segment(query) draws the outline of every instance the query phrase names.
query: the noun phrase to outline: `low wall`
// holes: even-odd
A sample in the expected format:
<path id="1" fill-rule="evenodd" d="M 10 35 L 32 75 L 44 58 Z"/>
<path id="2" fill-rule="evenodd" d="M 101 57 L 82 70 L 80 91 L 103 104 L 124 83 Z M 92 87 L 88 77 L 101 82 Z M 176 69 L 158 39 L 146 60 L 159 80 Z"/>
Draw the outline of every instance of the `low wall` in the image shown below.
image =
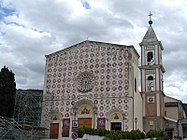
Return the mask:
<path id="1" fill-rule="evenodd" d="M 85 134 L 83 137 L 83 138 L 76 139 L 79 140 L 103 140 L 104 138 L 104 136 L 90 135 Z"/>
<path id="2" fill-rule="evenodd" d="M 83 137 L 84 138 L 78 138 L 75 140 L 103 140 L 104 138 L 104 136 L 90 135 L 85 134 Z M 67 138 L 63 137 L 65 138 L 53 139 L 41 139 L 44 140 L 72 140 L 72 138 L 66 137 Z M 151 138 L 153 139 L 149 138 L 145 138 L 147 139 L 140 139 L 143 140 L 156 140 L 156 138 Z M 130 139 L 120 139 L 123 140 L 132 140 Z"/>
<path id="3" fill-rule="evenodd" d="M 102 136 L 90 135 L 85 134 L 83 137 L 84 138 L 78 138 L 75 140 L 103 140 L 104 138 L 104 136 L 100 137 Z M 54 139 L 41 139 L 44 140 L 72 140 L 72 138 L 66 137 L 62 137 L 64 138 Z"/>

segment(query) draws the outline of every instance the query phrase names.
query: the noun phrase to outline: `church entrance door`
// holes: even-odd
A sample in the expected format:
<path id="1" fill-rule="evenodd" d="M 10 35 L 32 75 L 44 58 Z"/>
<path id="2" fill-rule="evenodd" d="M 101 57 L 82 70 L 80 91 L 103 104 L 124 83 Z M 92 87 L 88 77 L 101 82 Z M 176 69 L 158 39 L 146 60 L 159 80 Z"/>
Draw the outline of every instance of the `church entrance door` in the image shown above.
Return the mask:
<path id="1" fill-rule="evenodd" d="M 111 122 L 111 130 L 120 130 L 121 132 L 121 122 Z"/>
<path id="2" fill-rule="evenodd" d="M 57 139 L 58 139 L 59 131 L 59 123 L 51 123 L 50 130 L 50 138 Z"/>
<path id="3" fill-rule="evenodd" d="M 89 127 L 92 128 L 92 118 L 78 118 L 78 126 L 79 128 L 83 126 Z"/>

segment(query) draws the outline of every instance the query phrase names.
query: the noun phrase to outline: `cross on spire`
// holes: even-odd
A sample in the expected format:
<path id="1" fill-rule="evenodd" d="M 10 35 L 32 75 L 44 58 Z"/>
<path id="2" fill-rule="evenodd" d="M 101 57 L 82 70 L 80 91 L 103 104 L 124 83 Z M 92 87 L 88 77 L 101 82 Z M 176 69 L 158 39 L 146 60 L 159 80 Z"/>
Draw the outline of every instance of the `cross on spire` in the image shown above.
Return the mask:
<path id="1" fill-rule="evenodd" d="M 152 14 L 150 10 L 149 16 L 148 14 L 149 18 L 149 22 L 148 22 L 150 25 L 154 23 L 153 22 L 151 19 Z"/>
<path id="2" fill-rule="evenodd" d="M 149 16 L 150 21 L 151 19 L 152 14 L 150 10 L 148 17 Z"/>

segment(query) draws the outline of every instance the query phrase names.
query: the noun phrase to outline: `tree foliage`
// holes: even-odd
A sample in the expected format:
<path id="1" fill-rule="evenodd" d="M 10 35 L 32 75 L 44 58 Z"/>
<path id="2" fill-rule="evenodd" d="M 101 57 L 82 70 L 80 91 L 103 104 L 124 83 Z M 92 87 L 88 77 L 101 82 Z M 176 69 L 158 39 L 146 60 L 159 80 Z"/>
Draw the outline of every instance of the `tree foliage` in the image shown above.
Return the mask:
<path id="1" fill-rule="evenodd" d="M 5 66 L 1 69 L 0 74 L 0 115 L 2 116 L 9 117 L 13 117 L 14 108 L 15 102 L 16 89 L 16 85 L 15 81 L 14 74 L 11 70 L 7 69 L 9 68 Z"/>

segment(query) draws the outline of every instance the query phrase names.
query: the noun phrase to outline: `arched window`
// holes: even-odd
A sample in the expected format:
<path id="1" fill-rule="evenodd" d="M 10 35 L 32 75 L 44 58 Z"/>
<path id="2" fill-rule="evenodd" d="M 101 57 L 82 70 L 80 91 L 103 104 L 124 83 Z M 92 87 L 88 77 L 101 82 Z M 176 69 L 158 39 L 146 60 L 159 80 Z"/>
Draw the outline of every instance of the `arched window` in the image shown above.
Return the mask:
<path id="1" fill-rule="evenodd" d="M 147 55 L 147 62 L 149 63 L 153 61 L 153 52 L 148 52 Z"/>
<path id="2" fill-rule="evenodd" d="M 148 79 L 149 80 L 153 80 L 153 76 L 149 76 Z"/>
<path id="3" fill-rule="evenodd" d="M 154 80 L 153 76 L 149 76 L 147 80 L 147 84 L 148 90 L 153 90 L 154 88 Z"/>

